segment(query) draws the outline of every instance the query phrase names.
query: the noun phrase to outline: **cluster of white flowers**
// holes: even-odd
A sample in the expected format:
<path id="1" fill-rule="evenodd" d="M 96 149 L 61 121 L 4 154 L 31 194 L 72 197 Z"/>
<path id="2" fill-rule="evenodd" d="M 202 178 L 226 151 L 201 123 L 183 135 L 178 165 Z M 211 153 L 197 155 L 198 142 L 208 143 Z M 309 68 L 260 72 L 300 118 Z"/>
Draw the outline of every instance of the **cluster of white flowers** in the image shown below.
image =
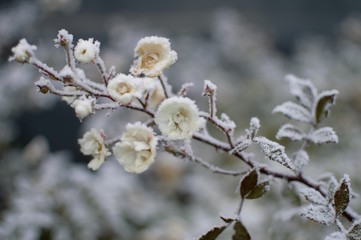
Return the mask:
<path id="1" fill-rule="evenodd" d="M 91 129 L 91 130 L 85 133 L 83 137 L 84 138 L 79 139 L 78 141 L 81 147 L 81 152 L 85 155 L 90 155 L 94 158 L 89 162 L 88 167 L 93 170 L 97 170 L 105 161 L 106 157 L 110 155 L 110 153 L 108 149 L 105 144 L 105 137 L 103 133 L 99 132 L 95 129 Z"/>
<path id="2" fill-rule="evenodd" d="M 136 76 L 144 75 L 148 77 L 158 77 L 163 70 L 176 62 L 177 58 L 177 53 L 171 49 L 169 40 L 166 38 L 154 36 L 146 37 L 140 40 L 137 45 L 135 49 L 135 55 L 136 59 L 133 65 L 130 70 L 131 73 Z"/>
<path id="3" fill-rule="evenodd" d="M 94 42 L 93 38 L 89 38 L 88 40 L 79 39 L 77 45 L 75 46 L 74 53 L 75 58 L 81 63 L 88 63 L 92 62 L 96 59 L 99 54 L 100 50 L 100 43 L 101 42 L 97 41 Z"/>

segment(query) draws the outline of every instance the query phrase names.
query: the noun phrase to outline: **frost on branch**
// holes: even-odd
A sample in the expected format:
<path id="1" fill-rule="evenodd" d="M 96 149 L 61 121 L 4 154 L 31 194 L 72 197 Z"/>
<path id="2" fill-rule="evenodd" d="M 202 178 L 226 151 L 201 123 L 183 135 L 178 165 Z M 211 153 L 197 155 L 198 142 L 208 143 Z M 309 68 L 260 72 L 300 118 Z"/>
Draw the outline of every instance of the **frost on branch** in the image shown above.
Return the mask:
<path id="1" fill-rule="evenodd" d="M 292 124 L 286 124 L 282 126 L 281 127 L 276 134 L 276 138 L 279 139 L 284 138 L 288 138 L 294 141 L 297 140 L 302 140 L 304 137 L 304 132 Z"/>
<path id="2" fill-rule="evenodd" d="M 357 239 L 346 238 L 345 234 L 341 232 L 335 232 L 325 238 L 325 240 L 355 240 Z"/>
<path id="3" fill-rule="evenodd" d="M 317 96 L 317 90 L 316 88 L 311 81 L 302 79 L 290 74 L 285 77 L 285 79 L 289 82 L 289 86 L 291 94 L 294 95 L 299 103 L 308 109 L 311 110 L 315 100 Z"/>
<path id="4" fill-rule="evenodd" d="M 294 120 L 305 122 L 311 122 L 312 120 L 311 116 L 311 112 L 303 106 L 293 102 L 284 102 L 284 103 L 275 107 L 272 113 L 281 113 L 285 115 L 287 117 Z"/>
<path id="5" fill-rule="evenodd" d="M 256 143 L 258 143 L 263 153 L 271 160 L 279 163 L 287 167 L 292 170 L 296 170 L 293 164 L 285 152 L 285 147 L 264 137 L 257 137 L 254 139 Z"/>
<path id="6" fill-rule="evenodd" d="M 328 206 L 320 205 L 314 205 L 312 204 L 305 207 L 301 210 L 301 216 L 302 216 L 313 221 L 317 222 L 321 224 L 328 225 L 334 222 L 335 220 L 335 213 L 334 209 Z"/>
<path id="7" fill-rule="evenodd" d="M 312 141 L 313 143 L 317 144 L 334 143 L 338 143 L 338 137 L 335 131 L 330 127 L 322 127 L 324 128 L 320 128 L 312 132 L 308 137 L 308 139 Z"/>

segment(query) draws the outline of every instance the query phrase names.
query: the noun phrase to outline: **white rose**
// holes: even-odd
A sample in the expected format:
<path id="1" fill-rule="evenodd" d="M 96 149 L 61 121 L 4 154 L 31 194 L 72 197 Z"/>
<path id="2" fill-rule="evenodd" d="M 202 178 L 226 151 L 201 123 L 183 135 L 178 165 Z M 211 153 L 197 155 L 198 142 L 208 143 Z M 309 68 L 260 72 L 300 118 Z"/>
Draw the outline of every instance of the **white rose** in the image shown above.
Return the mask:
<path id="1" fill-rule="evenodd" d="M 182 97 L 173 97 L 164 100 L 160 105 L 157 112 L 155 116 L 155 121 L 159 128 L 162 133 L 172 139 L 177 140 L 183 139 L 183 140 L 191 138 L 194 132 L 196 132 L 200 127 L 202 123 L 202 120 L 199 116 L 199 111 L 194 101 L 188 98 Z"/>
<path id="2" fill-rule="evenodd" d="M 139 41 L 135 49 L 135 55 L 136 59 L 133 64 L 130 70 L 131 73 L 136 76 L 139 76 L 143 74 L 148 77 L 158 77 L 163 70 L 173 64 L 174 64 L 177 59 L 177 53 L 173 50 L 171 50 L 169 39 L 155 36 L 143 38 Z"/>
<path id="3" fill-rule="evenodd" d="M 77 44 L 74 50 L 74 55 L 77 60 L 82 63 L 89 63 L 95 60 L 98 55 L 99 55 L 100 49 L 100 42 L 96 41 L 94 43 L 93 38 L 89 38 L 88 40 L 79 39 Z"/>
<path id="4" fill-rule="evenodd" d="M 9 58 L 9 61 L 13 61 L 14 60 L 20 63 L 25 63 L 29 62 L 31 55 L 33 55 L 33 51 L 36 50 L 37 47 L 33 45 L 31 45 L 25 40 L 27 39 L 21 39 L 17 45 L 11 49 L 11 50 L 13 54 L 14 55 Z"/>
<path id="5" fill-rule="evenodd" d="M 93 159 L 89 162 L 88 167 L 89 168 L 93 170 L 97 170 L 104 162 L 106 158 L 106 157 L 110 155 L 110 153 L 105 144 L 104 137 L 104 136 L 95 129 L 91 129 L 91 131 L 86 132 L 83 137 L 84 138 L 79 139 L 78 142 L 79 143 L 81 148 L 80 151 L 85 155 L 92 155 Z"/>
<path id="6" fill-rule="evenodd" d="M 121 142 L 117 142 L 113 148 L 113 152 L 118 162 L 123 166 L 125 171 L 133 173 L 141 173 L 148 169 L 155 159 L 156 151 L 157 139 L 154 135 L 153 130 L 140 122 L 137 122 L 133 124 L 127 124 L 126 129 L 121 138 Z"/>
<path id="7" fill-rule="evenodd" d="M 134 97 L 141 97 L 141 89 L 139 79 L 136 78 L 130 75 L 119 74 L 108 82 L 107 90 L 109 94 L 113 99 L 122 104 L 128 104 L 132 101 Z"/>
<path id="8" fill-rule="evenodd" d="M 72 108 L 73 106 L 77 117 L 81 120 L 93 113 L 93 104 L 95 100 L 95 98 L 89 97 L 90 98 L 82 97 L 81 98 L 74 100 L 73 104 L 72 102 Z"/>

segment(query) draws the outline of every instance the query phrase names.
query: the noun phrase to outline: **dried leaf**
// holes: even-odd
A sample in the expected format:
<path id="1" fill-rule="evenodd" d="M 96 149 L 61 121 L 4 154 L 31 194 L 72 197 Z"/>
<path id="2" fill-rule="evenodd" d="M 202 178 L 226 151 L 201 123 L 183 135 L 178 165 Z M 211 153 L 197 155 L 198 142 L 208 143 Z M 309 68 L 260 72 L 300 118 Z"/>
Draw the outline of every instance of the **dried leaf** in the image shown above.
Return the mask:
<path id="1" fill-rule="evenodd" d="M 251 237 L 249 233 L 242 223 L 239 221 L 237 221 L 234 226 L 234 231 L 235 231 L 232 237 L 232 240 L 251 240 Z"/>
<path id="2" fill-rule="evenodd" d="M 230 223 L 234 221 L 236 221 L 236 219 L 231 218 L 227 218 L 220 216 L 221 219 L 226 223 Z"/>
<path id="3" fill-rule="evenodd" d="M 293 102 L 284 102 L 284 103 L 275 107 L 272 113 L 281 113 L 285 115 L 287 117 L 296 120 L 304 122 L 310 122 L 312 121 L 311 112 L 307 109 L 301 105 Z"/>
<path id="4" fill-rule="evenodd" d="M 334 143 L 338 143 L 338 137 L 335 131 L 330 127 L 322 127 L 324 128 L 320 128 L 311 133 L 308 137 L 308 139 L 312 141 L 313 143 L 318 144 Z"/>
<path id="5" fill-rule="evenodd" d="M 262 151 L 270 160 L 275 161 L 291 169 L 291 170 L 295 170 L 295 168 L 293 164 L 285 152 L 285 148 L 281 145 L 268 139 L 264 137 L 258 137 L 253 140 L 259 144 Z"/>
<path id="6" fill-rule="evenodd" d="M 292 124 L 286 124 L 282 126 L 281 127 L 276 134 L 276 138 L 279 139 L 284 138 L 288 138 L 294 141 L 298 140 L 302 140 L 305 135 L 302 130 L 301 130 Z"/>
<path id="7" fill-rule="evenodd" d="M 254 169 L 245 175 L 241 181 L 240 188 L 240 194 L 242 198 L 243 198 L 248 194 L 256 187 L 258 179 L 258 173 L 256 169 Z"/>
<path id="8" fill-rule="evenodd" d="M 341 182 L 340 186 L 339 186 L 334 195 L 334 205 L 336 213 L 337 216 L 342 214 L 345 211 L 349 204 L 350 198 L 350 180 L 348 175 L 345 175 Z"/>
<path id="9" fill-rule="evenodd" d="M 334 209 L 327 206 L 321 205 L 316 205 L 312 204 L 303 208 L 301 212 L 301 216 L 302 216 L 313 221 L 317 222 L 321 224 L 328 225 L 334 222 L 335 220 L 335 213 Z"/>
<path id="10" fill-rule="evenodd" d="M 334 105 L 336 102 L 336 96 L 338 95 L 338 91 L 336 90 L 332 90 L 328 91 L 325 91 L 319 94 L 318 98 L 316 99 L 313 111 L 313 116 L 315 120 L 316 123 L 320 123 L 323 117 L 328 117 L 330 109 L 330 107 Z"/>
<path id="11" fill-rule="evenodd" d="M 215 227 L 206 233 L 205 235 L 201 236 L 199 240 L 214 240 L 225 230 L 227 226 L 222 226 L 220 227 Z"/>
<path id="12" fill-rule="evenodd" d="M 288 75 L 284 78 L 289 82 L 289 86 L 291 94 L 295 96 L 298 102 L 307 108 L 311 110 L 315 100 L 317 96 L 317 90 L 316 88 L 311 81 L 307 80 L 301 79 L 293 75 Z"/>
<path id="13" fill-rule="evenodd" d="M 361 238 L 361 220 L 357 220 L 359 221 L 354 222 L 348 231 L 347 236 L 348 240 L 360 240 Z"/>
<path id="14" fill-rule="evenodd" d="M 245 197 L 247 199 L 256 199 L 262 197 L 268 190 L 269 192 L 270 186 L 270 184 L 267 180 L 256 185 Z"/>

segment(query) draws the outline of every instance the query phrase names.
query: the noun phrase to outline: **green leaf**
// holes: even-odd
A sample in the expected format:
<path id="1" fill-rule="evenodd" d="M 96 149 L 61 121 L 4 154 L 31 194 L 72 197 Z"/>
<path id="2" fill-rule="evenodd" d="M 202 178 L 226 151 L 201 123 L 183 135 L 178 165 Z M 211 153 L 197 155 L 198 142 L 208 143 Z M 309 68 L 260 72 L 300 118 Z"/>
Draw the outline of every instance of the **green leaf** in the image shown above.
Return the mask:
<path id="1" fill-rule="evenodd" d="M 348 206 L 350 199 L 350 181 L 348 175 L 344 175 L 346 176 L 342 179 L 342 181 L 340 185 L 336 191 L 334 195 L 334 206 L 336 213 L 337 216 L 342 214 L 346 209 Z"/>
<path id="2" fill-rule="evenodd" d="M 361 239 L 361 221 L 358 221 L 356 222 L 351 226 L 347 235 L 347 239 L 350 240 L 357 240 Z"/>
<path id="3" fill-rule="evenodd" d="M 255 168 L 253 170 L 246 174 L 242 180 L 240 186 L 240 194 L 242 198 L 243 198 L 255 188 L 257 184 L 258 178 L 258 174 Z"/>
<path id="4" fill-rule="evenodd" d="M 234 231 L 235 231 L 232 237 L 232 240 L 251 240 L 251 237 L 247 230 L 244 226 L 240 221 L 237 221 L 234 226 Z"/>
<path id="5" fill-rule="evenodd" d="M 214 240 L 225 230 L 227 226 L 224 226 L 220 227 L 215 227 L 206 233 L 205 235 L 201 236 L 202 237 L 198 240 Z"/>
<path id="6" fill-rule="evenodd" d="M 255 186 L 245 197 L 247 199 L 256 199 L 262 197 L 269 189 L 269 182 L 267 181 L 260 183 Z"/>
<path id="7" fill-rule="evenodd" d="M 314 110 L 314 114 L 315 122 L 319 124 L 324 117 L 328 117 L 330 109 L 331 106 L 335 104 L 336 100 L 336 96 L 338 95 L 338 91 L 336 90 L 333 90 L 329 91 L 325 91 L 320 94 L 316 100 Z"/>

